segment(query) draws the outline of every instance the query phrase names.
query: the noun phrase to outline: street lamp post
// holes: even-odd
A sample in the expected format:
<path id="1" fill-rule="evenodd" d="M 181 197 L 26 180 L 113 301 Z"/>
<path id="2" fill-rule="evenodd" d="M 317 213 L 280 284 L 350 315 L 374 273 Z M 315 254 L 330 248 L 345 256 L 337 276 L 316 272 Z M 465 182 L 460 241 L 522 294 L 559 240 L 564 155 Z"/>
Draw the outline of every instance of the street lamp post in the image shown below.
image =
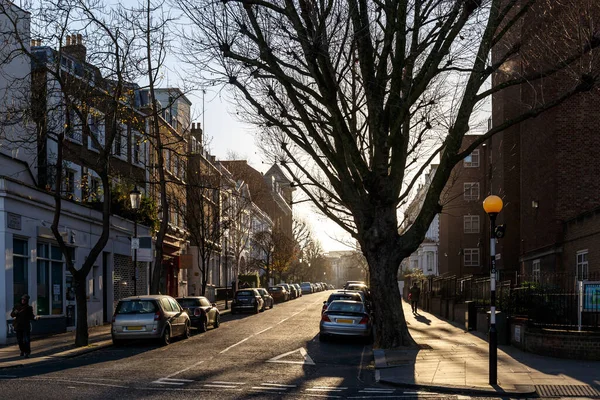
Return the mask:
<path id="1" fill-rule="evenodd" d="M 134 289 L 134 296 L 137 296 L 137 250 L 139 247 L 139 243 L 137 240 L 137 212 L 140 206 L 141 198 L 141 193 L 138 189 L 137 184 L 130 193 L 130 198 L 131 206 L 135 213 L 134 218 L 134 238 L 136 243 L 132 242 L 132 246 L 134 250 L 134 273 L 133 277 Z"/>
<path id="2" fill-rule="evenodd" d="M 228 257 L 228 230 L 224 230 L 225 248 L 225 299 L 225 310 L 229 309 L 228 304 L 228 280 L 229 278 L 227 261 Z"/>
<path id="3" fill-rule="evenodd" d="M 485 212 L 489 215 L 490 221 L 490 309 L 490 320 L 489 343 L 489 385 L 497 385 L 497 341 L 496 318 L 496 258 L 495 260 L 496 230 L 495 221 L 498 214 L 502 209 L 503 203 L 500 197 L 494 195 L 490 195 L 484 200 L 483 205 Z"/>

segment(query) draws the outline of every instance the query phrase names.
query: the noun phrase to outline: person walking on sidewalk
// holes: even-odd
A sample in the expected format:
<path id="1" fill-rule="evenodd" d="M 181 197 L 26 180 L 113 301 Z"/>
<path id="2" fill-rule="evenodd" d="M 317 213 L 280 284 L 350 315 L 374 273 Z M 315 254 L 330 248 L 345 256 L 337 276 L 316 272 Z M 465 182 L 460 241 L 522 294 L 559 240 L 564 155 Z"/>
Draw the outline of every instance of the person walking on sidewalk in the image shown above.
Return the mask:
<path id="1" fill-rule="evenodd" d="M 409 292 L 409 296 L 411 303 L 412 310 L 413 314 L 417 314 L 419 298 L 421 293 L 421 289 L 417 286 L 417 282 L 414 282 L 414 283 Z"/>
<path id="2" fill-rule="evenodd" d="M 29 304 L 30 295 L 24 294 L 21 298 L 21 303 L 13 308 L 10 316 L 14 318 L 13 325 L 16 332 L 18 342 L 20 350 L 20 355 L 28 358 L 31 352 L 30 343 L 31 328 L 30 321 L 38 319 L 33 313 L 33 309 Z"/>

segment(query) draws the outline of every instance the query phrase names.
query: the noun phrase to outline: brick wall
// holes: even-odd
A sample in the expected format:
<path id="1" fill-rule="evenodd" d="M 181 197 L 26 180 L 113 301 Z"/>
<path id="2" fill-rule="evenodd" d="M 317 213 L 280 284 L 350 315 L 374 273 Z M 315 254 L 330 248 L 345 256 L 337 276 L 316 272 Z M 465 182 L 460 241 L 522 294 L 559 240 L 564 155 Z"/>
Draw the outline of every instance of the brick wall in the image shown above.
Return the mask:
<path id="1" fill-rule="evenodd" d="M 600 334 L 589 332 L 535 332 L 525 331 L 523 347 L 525 351 L 541 355 L 569 359 L 592 360 L 600 360 Z"/>
<path id="2" fill-rule="evenodd" d="M 584 250 L 588 250 L 588 266 L 590 274 L 600 275 L 600 208 L 584 214 L 566 223 L 564 228 L 565 234 L 562 257 L 565 272 L 572 272 L 573 276 L 575 275 L 576 259 L 577 252 Z"/>

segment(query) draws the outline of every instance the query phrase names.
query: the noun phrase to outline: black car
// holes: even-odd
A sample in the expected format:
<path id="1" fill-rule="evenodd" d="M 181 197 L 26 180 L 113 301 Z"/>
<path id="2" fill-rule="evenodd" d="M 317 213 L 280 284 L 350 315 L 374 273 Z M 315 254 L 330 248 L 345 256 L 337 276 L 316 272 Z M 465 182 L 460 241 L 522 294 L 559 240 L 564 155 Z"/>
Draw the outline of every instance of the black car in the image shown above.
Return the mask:
<path id="1" fill-rule="evenodd" d="M 234 314 L 238 312 L 245 311 L 250 311 L 255 313 L 259 313 L 263 309 L 264 301 L 258 290 L 253 288 L 244 289 L 238 290 L 235 294 L 231 304 L 231 313 Z"/>
<path id="2" fill-rule="evenodd" d="M 191 297 L 184 297 L 175 299 L 188 314 L 190 318 L 192 326 L 197 328 L 201 332 L 205 332 L 209 325 L 218 328 L 220 324 L 220 313 L 215 303 L 211 303 L 207 298 L 200 296 L 195 296 Z"/>
<path id="3" fill-rule="evenodd" d="M 257 290 L 263 299 L 264 302 L 263 307 L 261 311 L 263 311 L 267 309 L 268 308 L 272 309 L 274 305 L 274 300 L 270 293 L 269 293 L 267 289 L 263 288 L 257 288 Z"/>

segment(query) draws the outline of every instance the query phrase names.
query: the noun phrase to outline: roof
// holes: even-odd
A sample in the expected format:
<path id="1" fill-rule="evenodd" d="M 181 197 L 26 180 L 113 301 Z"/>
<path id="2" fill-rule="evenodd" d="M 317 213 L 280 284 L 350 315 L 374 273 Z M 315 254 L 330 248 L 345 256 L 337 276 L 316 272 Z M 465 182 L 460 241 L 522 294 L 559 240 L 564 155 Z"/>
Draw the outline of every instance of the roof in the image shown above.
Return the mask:
<path id="1" fill-rule="evenodd" d="M 187 103 L 188 103 L 191 107 L 192 103 L 179 88 L 171 87 L 169 88 L 158 88 L 154 89 L 156 93 L 157 92 L 175 92 L 179 94 L 180 95 L 179 98 L 182 98 Z"/>

